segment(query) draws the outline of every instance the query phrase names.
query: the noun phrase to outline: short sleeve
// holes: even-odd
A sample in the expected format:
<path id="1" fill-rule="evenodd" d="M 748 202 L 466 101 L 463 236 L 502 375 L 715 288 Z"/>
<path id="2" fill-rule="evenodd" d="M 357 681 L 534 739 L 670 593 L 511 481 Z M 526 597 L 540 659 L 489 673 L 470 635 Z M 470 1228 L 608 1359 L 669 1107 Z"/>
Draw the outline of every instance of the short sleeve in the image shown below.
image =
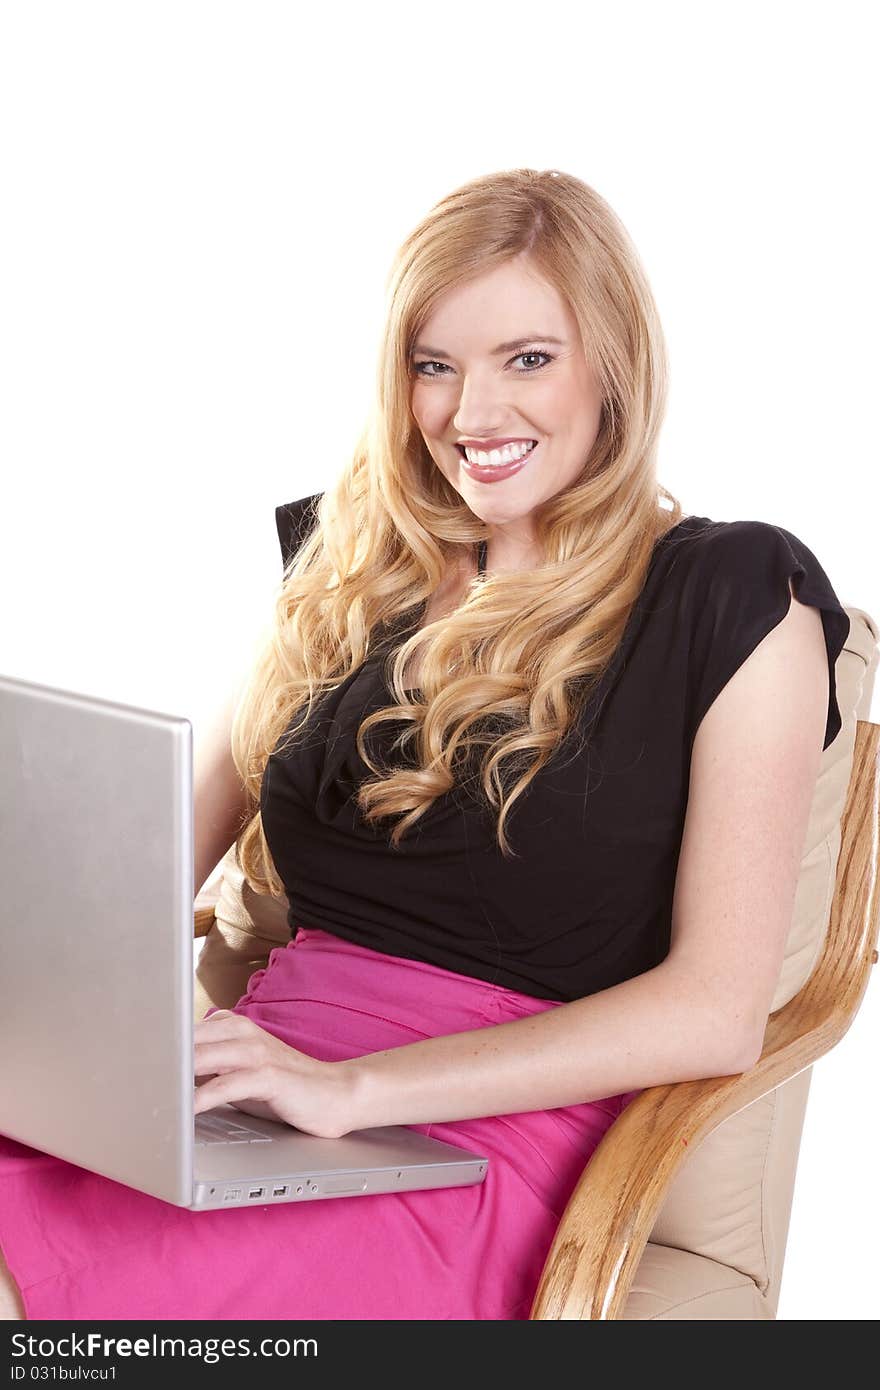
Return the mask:
<path id="1" fill-rule="evenodd" d="M 285 569 L 306 539 L 317 519 L 316 507 L 324 493 L 317 493 L 290 503 L 279 505 L 275 510 L 276 528 L 282 553 L 283 565 Z"/>
<path id="2" fill-rule="evenodd" d="M 828 660 L 829 696 L 823 751 L 832 743 L 842 726 L 836 691 L 836 662 L 849 634 L 850 621 L 818 559 L 802 541 L 784 528 L 760 521 L 719 522 L 701 537 L 692 598 L 696 614 L 690 659 L 689 732 L 691 745 L 704 715 L 725 685 L 767 634 L 783 620 L 790 608 L 789 578 L 797 600 L 820 611 Z"/>

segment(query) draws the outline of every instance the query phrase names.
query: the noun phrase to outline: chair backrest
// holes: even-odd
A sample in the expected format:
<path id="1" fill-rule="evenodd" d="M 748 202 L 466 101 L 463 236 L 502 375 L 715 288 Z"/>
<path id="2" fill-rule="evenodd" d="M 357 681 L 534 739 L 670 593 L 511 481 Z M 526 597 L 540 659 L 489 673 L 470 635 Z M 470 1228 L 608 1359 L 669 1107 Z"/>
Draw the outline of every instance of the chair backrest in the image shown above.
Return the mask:
<path id="1" fill-rule="evenodd" d="M 754 1280 L 769 1317 L 776 1314 L 799 1146 L 812 1070 L 810 1066 L 718 1126 L 688 1158 L 672 1182 L 651 1235 L 651 1244 L 689 1251 L 736 1270 Z M 867 719 L 880 651 L 878 625 L 865 611 L 847 605 L 851 631 L 835 669 L 842 728 L 823 754 L 812 806 L 793 915 L 772 1013 L 792 999 L 806 982 L 820 954 L 830 921 L 841 840 L 841 820 L 850 782 L 857 719 Z"/>

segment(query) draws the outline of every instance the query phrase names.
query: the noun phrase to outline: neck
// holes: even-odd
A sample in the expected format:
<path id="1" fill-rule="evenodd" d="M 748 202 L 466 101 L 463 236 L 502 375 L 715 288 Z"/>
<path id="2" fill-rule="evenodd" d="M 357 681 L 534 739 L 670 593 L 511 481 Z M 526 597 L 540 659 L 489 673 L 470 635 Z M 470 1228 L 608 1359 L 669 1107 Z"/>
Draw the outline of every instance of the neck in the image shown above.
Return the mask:
<path id="1" fill-rule="evenodd" d="M 489 542 L 484 541 L 480 543 L 480 573 L 490 572 L 494 574 L 520 572 L 537 568 L 544 562 L 534 549 L 527 546 L 503 546 L 493 539 L 491 557 L 488 552 Z"/>

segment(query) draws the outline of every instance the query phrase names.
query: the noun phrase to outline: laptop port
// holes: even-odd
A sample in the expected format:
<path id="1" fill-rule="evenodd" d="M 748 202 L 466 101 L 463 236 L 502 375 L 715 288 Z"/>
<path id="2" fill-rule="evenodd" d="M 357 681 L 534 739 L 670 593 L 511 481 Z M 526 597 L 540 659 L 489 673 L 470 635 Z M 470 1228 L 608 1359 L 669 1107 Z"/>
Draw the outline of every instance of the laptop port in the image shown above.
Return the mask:
<path id="1" fill-rule="evenodd" d="M 250 1189 L 248 1195 L 249 1199 L 260 1198 L 264 1193 L 264 1188 L 262 1187 Z"/>
<path id="2" fill-rule="evenodd" d="M 272 1193 L 273 1197 L 278 1197 L 287 1194 L 287 1185 L 277 1187 L 273 1188 L 273 1192 Z"/>
<path id="3" fill-rule="evenodd" d="M 224 1195 L 224 1201 L 239 1200 L 241 1197 L 241 1189 L 227 1189 Z"/>

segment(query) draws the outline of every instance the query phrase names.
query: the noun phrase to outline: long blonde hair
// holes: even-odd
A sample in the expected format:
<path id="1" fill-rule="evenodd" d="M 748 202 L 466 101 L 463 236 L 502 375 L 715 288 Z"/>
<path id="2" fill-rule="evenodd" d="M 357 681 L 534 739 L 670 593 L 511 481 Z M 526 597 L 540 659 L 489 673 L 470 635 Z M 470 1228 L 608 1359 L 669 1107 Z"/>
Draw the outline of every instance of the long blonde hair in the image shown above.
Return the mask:
<path id="1" fill-rule="evenodd" d="M 497 819 L 497 841 L 505 856 L 514 853 L 506 828 L 512 806 L 559 748 L 616 651 L 658 539 L 682 518 L 681 505 L 656 481 L 655 458 L 667 393 L 666 349 L 656 306 L 634 246 L 616 214 L 592 188 L 564 172 L 515 169 L 473 179 L 439 201 L 405 239 L 391 266 L 373 406 L 349 464 L 317 504 L 313 528 L 285 567 L 272 630 L 238 706 L 232 730 L 232 755 L 247 792 L 248 816 L 236 843 L 240 867 L 255 891 L 283 895 L 263 831 L 259 790 L 269 755 L 294 745 L 316 702 L 379 652 L 393 701 L 363 719 L 357 733 L 357 750 L 372 775 L 360 782 L 356 802 L 366 823 L 396 816 L 388 841 L 394 848 L 436 799 L 459 783 L 472 752 L 484 749 L 477 780 Z M 532 512 L 533 530 L 546 562 L 535 570 L 474 577 L 453 614 L 404 635 L 446 573 L 489 534 L 432 460 L 410 409 L 411 352 L 421 326 L 440 295 L 522 254 L 570 305 L 604 398 L 599 433 L 578 480 Z M 399 765 L 376 763 L 364 739 L 370 727 L 390 720 L 404 724 L 391 746 L 409 754 Z M 401 679 L 418 648 L 422 695 L 408 695 Z"/>

